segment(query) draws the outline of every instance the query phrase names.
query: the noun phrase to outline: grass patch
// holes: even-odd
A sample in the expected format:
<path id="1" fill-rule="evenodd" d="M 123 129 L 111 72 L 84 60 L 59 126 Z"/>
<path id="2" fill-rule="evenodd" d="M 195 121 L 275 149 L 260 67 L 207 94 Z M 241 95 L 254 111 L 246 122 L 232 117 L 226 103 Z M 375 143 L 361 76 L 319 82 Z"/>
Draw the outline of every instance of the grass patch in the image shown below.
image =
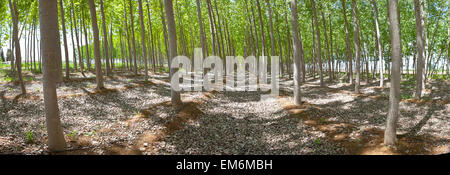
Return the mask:
<path id="1" fill-rule="evenodd" d="M 2 63 L 0 63 L 0 68 L 8 68 L 9 69 L 10 68 L 10 64 Z"/>
<path id="2" fill-rule="evenodd" d="M 34 135 L 33 131 L 26 131 L 25 134 L 25 139 L 26 143 L 30 143 L 34 142 Z"/>
<path id="3" fill-rule="evenodd" d="M 71 138 L 73 140 L 75 140 L 78 135 L 78 132 L 75 130 L 74 130 L 70 133 L 66 135 Z"/>
<path id="4" fill-rule="evenodd" d="M 401 97 L 401 99 L 413 99 L 414 98 L 412 94 L 402 94 Z"/>

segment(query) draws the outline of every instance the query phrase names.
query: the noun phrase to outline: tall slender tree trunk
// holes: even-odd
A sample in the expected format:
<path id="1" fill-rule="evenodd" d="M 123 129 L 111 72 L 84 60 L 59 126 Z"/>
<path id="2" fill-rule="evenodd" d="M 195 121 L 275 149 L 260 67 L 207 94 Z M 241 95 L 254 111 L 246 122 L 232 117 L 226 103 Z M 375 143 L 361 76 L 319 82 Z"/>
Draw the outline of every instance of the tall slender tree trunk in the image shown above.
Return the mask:
<path id="1" fill-rule="evenodd" d="M 73 19 L 75 31 L 76 42 L 78 53 L 78 59 L 81 73 L 84 75 L 84 65 L 81 51 L 80 44 L 79 45 L 80 41 L 78 33 L 77 22 L 77 21 L 75 13 L 75 8 L 72 12 Z M 72 5 L 74 8 L 73 1 L 73 0 L 72 1 Z"/>
<path id="2" fill-rule="evenodd" d="M 373 34 L 373 40 L 374 38 L 373 43 L 374 45 L 373 46 L 374 50 L 373 48 L 373 59 L 374 57 L 372 72 L 372 79 L 375 79 L 376 77 L 376 68 L 379 66 L 377 65 L 378 61 L 376 60 L 377 56 L 377 41 L 376 28 L 374 25 Z M 375 23 L 374 21 L 373 23 Z"/>
<path id="3" fill-rule="evenodd" d="M 364 41 L 362 45 L 363 46 L 364 56 L 364 58 L 366 66 L 366 84 L 368 85 L 370 82 L 370 75 L 369 60 L 369 55 L 368 50 L 365 49 L 367 48 L 365 42 Z"/>
<path id="4" fill-rule="evenodd" d="M 330 51 L 331 64 L 332 62 L 331 67 L 331 80 L 333 80 L 335 76 L 335 60 L 333 54 L 334 53 L 333 50 L 333 32 L 332 27 L 333 29 L 332 25 L 331 14 L 329 15 L 329 19 L 330 35 L 330 45 L 331 53 Z"/>
<path id="5" fill-rule="evenodd" d="M 396 127 L 399 115 L 400 88 L 400 75 L 402 52 L 401 47 L 400 18 L 398 8 L 398 0 L 389 0 L 388 3 L 389 16 L 390 26 L 390 33 L 392 53 L 392 70 L 389 101 L 389 112 L 387 120 L 387 124 L 384 139 L 384 143 L 387 145 L 395 145 L 397 140 L 396 137 Z"/>
<path id="6" fill-rule="evenodd" d="M 126 0 L 124 0 L 124 5 L 123 3 L 124 9 L 124 15 L 125 21 L 124 19 L 125 25 L 126 37 L 127 43 L 128 51 L 127 68 L 128 66 L 129 70 L 132 70 L 132 53 L 130 41 L 130 36 L 128 28 L 127 12 L 126 7 Z"/>
<path id="7" fill-rule="evenodd" d="M 89 0 L 89 4 L 91 16 L 91 20 L 93 33 L 94 43 L 94 49 L 95 63 L 96 75 L 97 89 L 104 89 L 103 75 L 102 70 L 101 64 L 100 47 L 99 35 L 97 19 L 96 11 L 95 2 L 94 0 Z"/>
<path id="8" fill-rule="evenodd" d="M 289 5 L 286 5 L 285 15 L 286 31 L 286 51 L 287 49 L 286 58 L 286 66 L 287 70 L 288 78 L 291 79 L 291 67 L 290 58 L 291 48 L 290 36 L 290 32 L 288 20 L 289 12 Z M 305 69 L 302 69 L 302 78 L 304 77 Z M 305 82 L 303 78 L 302 81 L 303 82 Z"/>
<path id="9" fill-rule="evenodd" d="M 283 76 L 285 72 L 283 61 L 283 51 L 282 40 L 281 33 L 279 27 L 280 29 L 280 25 L 278 25 L 276 27 L 276 32 L 278 36 L 279 58 L 280 64 L 279 62 L 280 69 L 281 67 L 280 73 L 280 77 L 284 77 Z M 280 24 L 281 24 L 281 19 L 278 17 L 281 15 L 274 15 L 277 16 L 276 21 Z"/>
<path id="10" fill-rule="evenodd" d="M 343 8 L 344 21 L 346 37 L 346 45 L 347 53 L 346 51 L 347 57 L 348 67 L 348 71 L 347 76 L 348 74 L 349 83 L 353 84 L 353 79 L 352 62 L 352 53 L 350 45 L 349 27 L 348 21 L 347 20 L 347 16 L 345 0 L 341 0 Z"/>
<path id="11" fill-rule="evenodd" d="M 108 45 L 108 38 L 106 26 L 106 17 L 104 11 L 104 9 L 103 0 L 100 0 L 100 6 L 102 18 L 103 38 L 103 44 L 104 52 L 103 52 L 105 56 L 106 68 L 106 76 L 110 76 L 111 74 L 110 62 L 109 58 Z"/>
<path id="12" fill-rule="evenodd" d="M 311 0 L 314 17 L 315 27 L 316 25 L 317 39 L 318 46 L 317 51 L 317 56 L 319 65 L 320 77 L 320 86 L 323 87 L 324 87 L 323 76 L 322 56 L 321 49 L 321 44 L 320 31 L 318 19 L 316 10 L 315 5 L 315 1 L 313 0 Z"/>
<path id="13" fill-rule="evenodd" d="M 255 39 L 256 43 L 255 42 L 256 46 L 255 44 L 256 51 L 256 55 L 255 55 L 258 61 L 259 59 L 260 54 L 261 56 L 260 52 L 261 53 L 259 46 L 258 32 L 256 22 L 255 11 L 254 13 L 253 3 L 250 4 L 252 15 L 252 19 L 253 25 L 255 32 L 255 37 L 254 35 Z M 258 66 L 257 67 L 258 71 L 259 69 L 259 60 L 257 63 Z"/>
<path id="14" fill-rule="evenodd" d="M 212 53 L 213 55 L 217 55 L 216 50 L 215 44 L 216 46 L 215 30 L 213 18 L 211 4 L 210 0 L 206 0 L 208 10 L 208 14 L 210 23 L 210 30 L 212 42 L 211 45 L 212 43 Z"/>
<path id="15" fill-rule="evenodd" d="M 449 49 L 450 41 L 450 13 L 447 12 L 448 16 L 447 20 L 448 19 L 449 21 L 447 23 L 447 28 L 448 32 L 446 51 L 447 52 L 446 55 L 447 66 L 446 67 L 446 79 L 449 80 L 449 76 L 450 70 L 449 72 L 450 66 Z M 448 4 L 450 4 L 449 0 L 448 2 L 447 0 Z"/>
<path id="16" fill-rule="evenodd" d="M 272 61 L 272 57 L 275 56 L 276 52 L 276 48 L 273 29 L 272 11 L 271 7 L 270 0 L 266 0 L 269 16 L 270 33 L 271 45 L 271 53 L 270 58 Z M 271 70 L 271 82 L 275 82 L 276 80 L 276 75 L 279 73 L 277 72 L 272 72 Z M 273 86 L 274 84 L 275 83 L 271 83 L 272 85 Z M 275 88 L 277 88 L 276 87 L 272 87 Z"/>
<path id="17" fill-rule="evenodd" d="M 297 5 L 297 1 L 295 0 L 291 0 L 290 5 L 291 3 L 291 8 L 292 16 L 291 14 L 292 20 L 292 27 L 293 45 L 294 59 L 293 57 L 294 63 L 294 103 L 297 105 L 301 105 L 301 88 L 300 90 L 301 82 L 301 75 L 300 77 L 301 68 L 300 64 L 301 64 L 300 56 L 301 54 L 300 43 L 298 35 L 298 22 Z"/>
<path id="18" fill-rule="evenodd" d="M 169 69 L 170 69 L 171 59 L 169 56 L 168 38 L 168 34 L 166 22 L 166 18 L 164 14 L 164 9 L 163 4 L 161 0 L 159 0 L 161 12 L 161 18 L 163 27 L 164 41 L 165 51 L 168 62 Z M 169 71 L 169 74 L 171 74 L 171 71 Z M 163 65 L 164 67 L 164 64 Z"/>
<path id="19" fill-rule="evenodd" d="M 86 56 L 87 68 L 88 71 L 90 71 L 91 65 L 90 56 L 89 45 L 89 41 L 88 43 L 89 38 L 86 25 L 85 22 L 85 18 L 84 20 L 85 13 L 83 9 L 82 11 L 83 16 L 82 21 L 82 26 L 84 31 L 85 39 Z"/>
<path id="20" fill-rule="evenodd" d="M 36 45 L 37 41 L 36 43 L 37 31 L 37 22 L 35 21 L 34 25 L 34 29 L 33 44 L 33 69 L 36 71 L 37 70 L 36 65 Z"/>
<path id="21" fill-rule="evenodd" d="M 59 0 L 60 4 L 60 9 L 62 25 L 64 46 L 65 56 L 66 68 L 65 72 L 66 74 L 66 78 L 69 79 L 70 73 L 69 55 L 68 50 L 66 35 L 65 20 L 64 11 L 63 0 Z"/>
<path id="22" fill-rule="evenodd" d="M 145 81 L 148 81 L 148 73 L 147 56 L 145 44 L 145 32 L 143 12 L 142 0 L 139 0 L 139 14 L 140 18 L 141 36 L 141 43 L 142 55 L 144 60 L 145 70 Z"/>
<path id="23" fill-rule="evenodd" d="M 177 46 L 176 27 L 174 17 L 173 9 L 172 0 L 165 0 L 165 9 L 167 20 L 169 39 L 169 48 L 170 50 L 169 59 L 174 59 L 177 55 Z M 179 105 L 182 103 L 181 100 L 180 93 L 171 88 L 171 96 L 172 104 L 175 105 Z M 172 79 L 172 76 L 179 70 L 177 69 L 173 69 L 169 67 L 171 74 L 170 79 Z"/>
<path id="24" fill-rule="evenodd" d="M 219 49 L 220 56 L 224 59 L 224 63 L 223 66 L 226 67 L 225 51 L 224 46 L 224 40 L 223 33 L 224 33 L 222 29 L 223 27 L 221 23 L 221 20 L 217 5 L 217 0 L 214 0 L 214 4 L 217 16 L 218 32 L 218 36 L 220 36 Z"/>
<path id="25" fill-rule="evenodd" d="M 151 56 L 152 68 L 153 74 L 156 70 L 156 64 L 155 53 L 154 42 L 153 33 L 151 17 L 150 11 L 149 4 L 148 0 L 147 1 L 147 7 L 148 19 L 150 35 L 149 46 L 151 50 Z"/>
<path id="26" fill-rule="evenodd" d="M 178 37 L 179 35 L 179 40 L 176 40 L 181 44 L 177 45 L 181 48 L 177 48 L 180 50 L 181 54 L 182 55 L 187 56 L 186 49 L 186 45 L 184 37 L 183 28 L 183 23 L 181 18 L 180 5 L 179 6 L 176 2 L 176 14 L 178 21 L 178 26 L 179 30 Z"/>
<path id="27" fill-rule="evenodd" d="M 215 31 L 214 33 L 216 40 L 216 47 L 217 47 L 216 49 L 217 53 L 216 54 L 221 57 L 221 49 L 220 45 L 219 30 L 217 25 L 217 21 L 216 16 L 214 12 L 214 8 L 212 4 L 210 5 L 211 7 L 211 12 L 213 21 L 214 31 Z"/>
<path id="28" fill-rule="evenodd" d="M 329 80 L 332 80 L 332 72 L 331 68 L 332 68 L 331 64 L 330 49 L 329 43 L 328 40 L 327 31 L 328 33 L 325 17 L 323 10 L 321 13 L 323 22 L 324 30 L 324 34 L 325 40 L 328 60 L 328 72 Z"/>
<path id="29" fill-rule="evenodd" d="M 258 9 L 258 14 L 260 22 L 261 41 L 261 54 L 263 58 L 265 57 L 266 53 L 265 43 L 264 28 L 264 22 L 263 22 L 261 6 L 260 5 L 259 0 L 256 0 L 256 4 Z M 257 62 L 266 66 L 262 69 L 264 70 L 259 70 L 259 72 L 266 72 L 267 68 L 267 64 L 264 59 Z M 263 81 L 264 82 L 265 82 L 268 74 L 264 73 L 259 77 L 261 82 L 262 79 Z M 257 67 L 260 68 L 260 66 Z"/>
<path id="30" fill-rule="evenodd" d="M 435 25 L 434 31 L 432 34 L 431 42 L 429 44 L 428 41 L 428 36 L 430 33 L 429 34 L 428 29 L 430 26 L 428 24 L 427 32 L 427 36 L 426 41 L 427 39 L 426 45 L 427 43 L 427 49 L 426 51 L 427 55 L 425 59 L 429 61 L 425 62 L 427 63 L 427 68 L 425 73 L 426 77 L 425 79 L 427 79 L 432 71 L 432 59 L 434 58 L 430 57 L 433 55 L 433 51 L 436 35 L 439 28 L 439 22 L 441 15 L 439 15 L 441 14 L 437 15 L 437 18 L 435 22 L 436 26 Z"/>
<path id="31" fill-rule="evenodd" d="M 29 56 L 29 40 L 30 36 L 29 38 L 30 33 L 31 33 L 29 29 L 27 29 L 29 30 L 25 29 L 25 37 L 24 46 L 25 44 L 24 49 L 25 52 L 24 57 L 25 69 L 28 69 L 29 60 L 28 62 Z"/>
<path id="32" fill-rule="evenodd" d="M 422 91 L 424 80 L 424 75 L 423 71 L 424 67 L 424 36 L 424 30 L 423 9 L 423 0 L 414 0 L 415 9 L 416 27 L 416 42 L 417 56 L 416 81 L 416 85 L 415 98 L 419 99 L 420 98 L 422 97 Z"/>
<path id="33" fill-rule="evenodd" d="M 360 62 L 361 52 L 359 34 L 359 30 L 358 15 L 357 17 L 358 13 L 357 5 L 355 0 L 352 0 L 352 14 L 353 18 L 354 34 L 354 43 L 356 55 L 356 76 L 355 89 L 355 93 L 360 93 L 360 88 L 361 78 L 360 74 L 361 70 L 361 60 Z"/>
<path id="34" fill-rule="evenodd" d="M 234 51 L 233 47 L 234 43 L 234 42 L 230 35 L 228 23 L 229 22 L 225 21 L 225 28 L 227 37 L 227 41 L 229 49 L 229 51 L 228 55 L 237 55 L 233 53 Z"/>
<path id="35" fill-rule="evenodd" d="M 311 19 L 311 26 L 312 36 L 312 40 L 311 57 L 311 63 L 312 68 L 310 69 L 313 77 L 313 79 L 315 79 L 316 73 L 316 68 L 315 70 L 316 65 L 315 60 L 316 62 L 316 53 L 317 55 L 316 46 L 316 37 L 315 30 L 314 17 L 312 14 Z"/>
<path id="36" fill-rule="evenodd" d="M 119 58 L 121 61 L 121 66 L 118 68 L 123 68 L 123 67 L 125 64 L 124 54 L 125 55 L 124 49 L 122 36 L 122 32 L 119 31 L 119 37 L 120 47 L 120 51 L 121 57 Z"/>
<path id="37" fill-rule="evenodd" d="M 66 147 L 63 131 L 61 124 L 60 116 L 58 107 L 56 87 L 59 72 L 57 66 L 56 61 L 61 59 L 61 53 L 55 50 L 59 44 L 59 37 L 53 34 L 59 33 L 58 24 L 57 1 L 41 0 L 39 2 L 40 27 L 41 45 L 42 43 L 41 49 L 43 54 L 44 78 L 43 84 L 44 102 L 46 121 L 48 136 L 48 149 L 51 151 L 64 151 Z"/>
<path id="38" fill-rule="evenodd" d="M 10 37 L 10 66 L 12 73 L 13 77 L 15 74 L 15 70 L 16 70 L 15 66 L 15 62 L 14 49 L 14 47 L 15 49 L 14 44 L 15 46 L 13 37 Z M 14 32 L 13 26 L 14 26 L 12 21 L 12 24 L 10 26 L 10 36 L 13 36 L 13 30 Z M 11 2 L 9 2 L 10 8 L 12 8 L 13 7 Z M 14 20 L 13 18 L 12 20 Z"/>
<path id="39" fill-rule="evenodd" d="M 303 41 L 301 35 L 299 35 L 299 39 L 300 51 L 300 62 L 301 70 L 302 82 L 306 82 L 306 78 L 305 63 L 306 65 L 305 61 L 304 54 Z"/>
<path id="40" fill-rule="evenodd" d="M 18 33 L 18 29 L 19 15 L 17 9 L 16 1 L 15 0 L 12 4 L 11 0 L 9 0 L 9 3 L 12 17 L 13 25 L 13 37 L 12 35 L 15 51 L 15 63 L 17 67 L 18 79 L 21 89 L 22 94 L 26 94 L 26 89 L 23 81 L 22 74 L 22 66 L 20 45 L 19 40 Z M 10 54 L 13 55 L 13 53 Z"/>
<path id="41" fill-rule="evenodd" d="M 73 26 L 74 26 L 73 22 L 72 17 L 74 13 L 73 11 L 75 10 L 73 4 L 73 0 L 72 0 L 71 7 L 71 11 L 70 11 L 72 15 L 69 15 L 70 20 L 71 22 L 70 21 L 71 35 L 72 44 L 73 54 L 73 59 L 72 61 L 74 65 L 74 69 L 76 72 L 78 68 L 77 67 L 76 47 L 76 43 L 74 41 L 74 37 Z"/>
<path id="42" fill-rule="evenodd" d="M 115 67 L 115 58 L 116 58 L 114 54 L 114 49 L 113 32 L 113 20 L 112 18 L 114 17 L 111 17 L 110 24 L 110 38 L 109 42 L 111 43 L 109 45 L 110 49 L 109 47 L 110 54 L 110 58 L 111 74 L 114 71 Z"/>
<path id="43" fill-rule="evenodd" d="M 201 39 L 202 53 L 203 57 L 207 56 L 206 53 L 207 50 L 206 45 L 207 45 L 204 33 L 203 26 L 203 21 L 202 17 L 201 8 L 200 0 L 196 0 L 197 12 L 198 20 L 200 31 Z"/>
<path id="44" fill-rule="evenodd" d="M 136 48 L 136 44 L 134 28 L 134 24 L 133 9 L 132 0 L 129 0 L 130 7 L 130 11 L 131 27 L 132 40 L 133 52 L 134 68 L 134 72 L 136 76 L 138 74 L 137 57 Z"/>
<path id="45" fill-rule="evenodd" d="M 376 36 L 376 41 L 378 48 L 377 46 L 379 60 L 380 82 L 380 87 L 383 87 L 384 85 L 384 67 L 385 63 L 384 62 L 382 46 L 381 41 L 381 37 L 379 23 L 379 15 L 377 5 L 375 0 L 372 0 L 372 3 L 374 7 L 375 14 L 375 18 Z"/>
<path id="46" fill-rule="evenodd" d="M 42 73 L 42 61 L 41 46 L 41 42 L 39 42 L 38 47 L 37 51 L 38 49 L 38 53 L 39 59 L 38 57 L 39 62 L 38 60 L 39 66 L 39 72 Z"/>

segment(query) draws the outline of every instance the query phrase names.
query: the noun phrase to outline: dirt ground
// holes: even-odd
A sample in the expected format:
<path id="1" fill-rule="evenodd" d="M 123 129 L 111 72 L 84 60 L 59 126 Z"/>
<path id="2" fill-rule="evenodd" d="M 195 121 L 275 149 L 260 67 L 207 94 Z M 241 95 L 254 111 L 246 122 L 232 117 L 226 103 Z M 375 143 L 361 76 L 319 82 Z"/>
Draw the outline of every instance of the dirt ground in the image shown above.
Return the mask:
<path id="1" fill-rule="evenodd" d="M 327 87 L 321 88 L 317 79 L 309 78 L 301 88 L 304 103 L 300 106 L 292 105 L 292 95 L 293 81 L 285 78 L 281 79 L 279 100 L 262 101 L 260 96 L 269 92 L 182 92 L 183 105 L 173 106 L 170 102 L 170 86 L 167 74 L 151 74 L 149 81 L 144 81 L 143 75 L 135 76 L 131 73 L 116 71 L 114 77 L 106 77 L 105 84 L 107 90 L 96 91 L 94 74 L 87 73 L 87 79 L 79 74 L 72 74 L 71 80 L 66 80 L 57 89 L 59 106 L 63 128 L 68 142 L 68 151 L 55 154 L 85 154 L 104 155 L 129 154 L 136 155 L 209 154 L 220 155 L 253 154 L 263 155 L 272 154 L 293 154 L 297 155 L 324 154 L 356 154 L 360 155 L 385 154 L 442 154 L 450 152 L 450 103 L 450 88 L 448 80 L 433 80 L 429 83 L 423 100 L 414 100 L 409 98 L 414 90 L 414 85 L 409 79 L 402 82 L 402 100 L 400 104 L 400 116 L 398 124 L 398 147 L 390 148 L 382 145 L 389 100 L 389 81 L 385 88 L 377 88 L 378 82 L 366 84 L 362 83 L 361 94 L 353 94 L 353 85 L 335 82 L 327 82 Z M 20 96 L 19 84 L 0 82 L 0 154 L 48 154 L 46 142 L 47 138 L 42 91 L 41 76 L 28 73 L 24 76 L 34 76 L 33 81 L 26 81 L 27 95 Z"/>

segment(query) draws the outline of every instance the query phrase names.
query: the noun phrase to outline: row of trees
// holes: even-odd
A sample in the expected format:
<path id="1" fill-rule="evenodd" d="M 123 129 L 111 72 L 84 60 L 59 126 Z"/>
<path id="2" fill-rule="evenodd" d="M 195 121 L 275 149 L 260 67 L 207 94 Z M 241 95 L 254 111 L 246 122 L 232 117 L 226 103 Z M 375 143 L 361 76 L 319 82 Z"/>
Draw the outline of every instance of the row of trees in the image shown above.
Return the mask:
<path id="1" fill-rule="evenodd" d="M 65 77 L 70 78 L 70 71 L 79 71 L 83 74 L 94 66 L 98 89 L 104 88 L 103 71 L 108 76 L 112 76 L 115 69 L 127 69 L 137 75 L 142 67 L 147 80 L 149 71 L 162 71 L 164 67 L 170 66 L 170 59 L 180 54 L 192 57 L 195 47 L 202 47 L 203 56 L 217 55 L 223 58 L 228 55 L 281 56 L 281 75 L 294 76 L 294 102 L 301 105 L 301 93 L 299 87 L 308 73 L 314 77 L 319 76 L 321 86 L 326 86 L 325 78 L 331 81 L 339 78 L 341 72 L 346 72 L 346 80 L 355 85 L 355 92 L 359 94 L 361 79 L 365 77 L 367 82 L 379 75 L 380 86 L 384 86 L 385 74 L 391 78 L 390 109 L 385 143 L 394 144 L 395 124 L 398 113 L 399 89 L 401 73 L 410 74 L 410 68 L 416 76 L 417 86 L 416 97 L 420 98 L 428 77 L 446 69 L 447 79 L 449 66 L 448 55 L 448 37 L 450 32 L 448 22 L 448 0 L 406 0 L 399 3 L 394 0 L 384 1 L 368 0 L 361 1 L 351 0 L 351 4 L 344 0 L 337 1 L 307 0 L 299 3 L 294 0 L 287 3 L 283 0 L 230 1 L 208 0 L 175 1 L 171 0 L 148 1 L 138 0 L 77 0 L 41 1 L 29 0 L 25 1 L 9 0 L 10 13 L 1 2 L 1 15 L 11 17 L 1 19 L 1 24 L 11 24 L 0 27 L 0 43 L 6 41 L 13 52 L 11 64 L 12 72 L 17 76 L 24 95 L 26 91 L 22 78 L 22 63 L 25 62 L 25 68 L 33 70 L 44 70 L 44 89 L 50 150 L 62 150 L 64 145 L 56 100 L 56 83 L 61 82 L 64 62 Z M 180 93 L 172 90 L 172 103 L 177 104 L 181 103 Z M 25 60 L 22 62 L 20 40 L 21 36 L 25 42 Z M 170 76 L 175 73 L 178 69 L 169 69 Z M 411 68 L 410 60 L 414 61 Z"/>
<path id="2" fill-rule="evenodd" d="M 298 28 L 300 39 L 304 48 L 305 68 L 311 75 L 320 77 L 322 86 L 325 75 L 331 80 L 338 78 L 337 72 L 347 72 L 346 80 L 351 83 L 358 77 L 370 81 L 375 78 L 384 79 L 384 75 L 390 76 L 391 62 L 388 29 L 387 10 L 378 10 L 378 6 L 387 9 L 386 1 L 367 0 L 351 3 L 342 0 L 313 2 L 309 0 L 299 3 L 298 15 L 300 20 Z M 223 58 L 227 55 L 260 56 L 280 55 L 282 64 L 281 71 L 282 75 L 290 76 L 293 71 L 291 66 L 293 50 L 287 46 L 292 43 L 290 27 L 288 4 L 281 0 L 235 1 L 203 0 L 180 1 L 174 1 L 174 12 L 177 35 L 177 46 L 180 54 L 192 57 L 195 47 L 202 47 L 204 51 L 203 55 L 218 55 Z M 162 67 L 167 67 L 169 50 L 167 24 L 165 17 L 164 3 L 160 1 L 115 0 L 111 1 L 97 1 L 100 12 L 97 16 L 100 25 L 101 53 L 103 68 L 106 75 L 110 75 L 118 63 L 137 74 L 139 69 L 148 66 L 153 71 L 160 71 Z M 59 7 L 67 12 L 63 14 L 59 9 L 60 29 L 61 36 L 66 32 L 68 48 L 63 54 L 66 59 L 66 76 L 68 76 L 69 64 L 73 64 L 73 70 L 83 72 L 92 70 L 94 54 L 93 50 L 92 26 L 88 25 L 92 18 L 87 12 L 88 0 L 64 0 Z M 426 0 L 422 5 L 424 13 L 424 35 L 425 79 L 436 73 L 447 74 L 448 60 L 446 56 L 448 37 L 448 14 L 445 10 L 448 6 L 445 0 Z M 41 72 L 39 47 L 37 11 L 38 4 L 37 0 L 18 1 L 19 39 L 25 42 L 24 61 L 27 68 Z M 403 55 L 402 74 L 415 74 L 419 63 L 416 48 L 415 17 L 413 0 L 400 1 L 400 13 L 405 16 L 401 20 L 402 42 L 407 43 L 402 46 Z M 2 22 L 0 42 L 12 43 L 13 25 L 11 18 L 3 18 Z M 6 9 L 1 16 L 12 16 Z M 380 86 L 384 86 L 384 81 L 380 81 Z M 8 44 L 12 51 L 13 44 Z M 359 75 L 357 70 L 361 70 Z"/>

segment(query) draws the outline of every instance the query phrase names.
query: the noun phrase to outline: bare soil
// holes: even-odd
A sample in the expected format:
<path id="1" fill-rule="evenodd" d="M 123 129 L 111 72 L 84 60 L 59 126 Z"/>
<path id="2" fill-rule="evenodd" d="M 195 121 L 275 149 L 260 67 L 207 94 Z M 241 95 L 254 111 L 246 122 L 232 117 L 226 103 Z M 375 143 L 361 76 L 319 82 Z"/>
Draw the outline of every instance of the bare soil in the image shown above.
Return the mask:
<path id="1" fill-rule="evenodd" d="M 294 154 L 298 155 L 313 154 L 340 154 L 365 155 L 442 154 L 450 152 L 450 114 L 450 88 L 448 80 L 433 80 L 428 84 L 425 96 L 421 101 L 408 98 L 414 90 L 409 80 L 402 81 L 402 94 L 404 98 L 400 104 L 400 118 L 398 124 L 398 146 L 394 148 L 383 146 L 384 127 L 388 109 L 389 93 L 389 81 L 386 88 L 377 88 L 377 82 L 362 85 L 360 94 L 354 94 L 352 85 L 335 82 L 327 82 L 327 87 L 320 87 L 317 79 L 310 78 L 301 86 L 304 104 L 297 106 L 292 104 L 293 80 L 281 79 L 281 90 L 279 100 L 261 101 L 261 95 L 269 92 L 182 92 L 183 105 L 175 106 L 170 103 L 170 84 L 167 74 L 151 74 L 149 81 L 144 81 L 144 76 L 122 71 L 116 71 L 114 76 L 105 78 L 105 90 L 96 90 L 95 79 L 93 73 L 86 73 L 86 77 L 74 73 L 57 88 L 58 100 L 64 132 L 68 143 L 67 151 L 59 153 L 48 153 L 46 143 L 47 139 L 42 91 L 42 77 L 28 72 L 25 76 L 33 77 L 33 81 L 26 81 L 27 95 L 20 95 L 20 89 L 17 83 L 0 82 L 0 154 L 54 154 L 131 155 L 211 154 L 224 155 L 247 154 Z"/>

